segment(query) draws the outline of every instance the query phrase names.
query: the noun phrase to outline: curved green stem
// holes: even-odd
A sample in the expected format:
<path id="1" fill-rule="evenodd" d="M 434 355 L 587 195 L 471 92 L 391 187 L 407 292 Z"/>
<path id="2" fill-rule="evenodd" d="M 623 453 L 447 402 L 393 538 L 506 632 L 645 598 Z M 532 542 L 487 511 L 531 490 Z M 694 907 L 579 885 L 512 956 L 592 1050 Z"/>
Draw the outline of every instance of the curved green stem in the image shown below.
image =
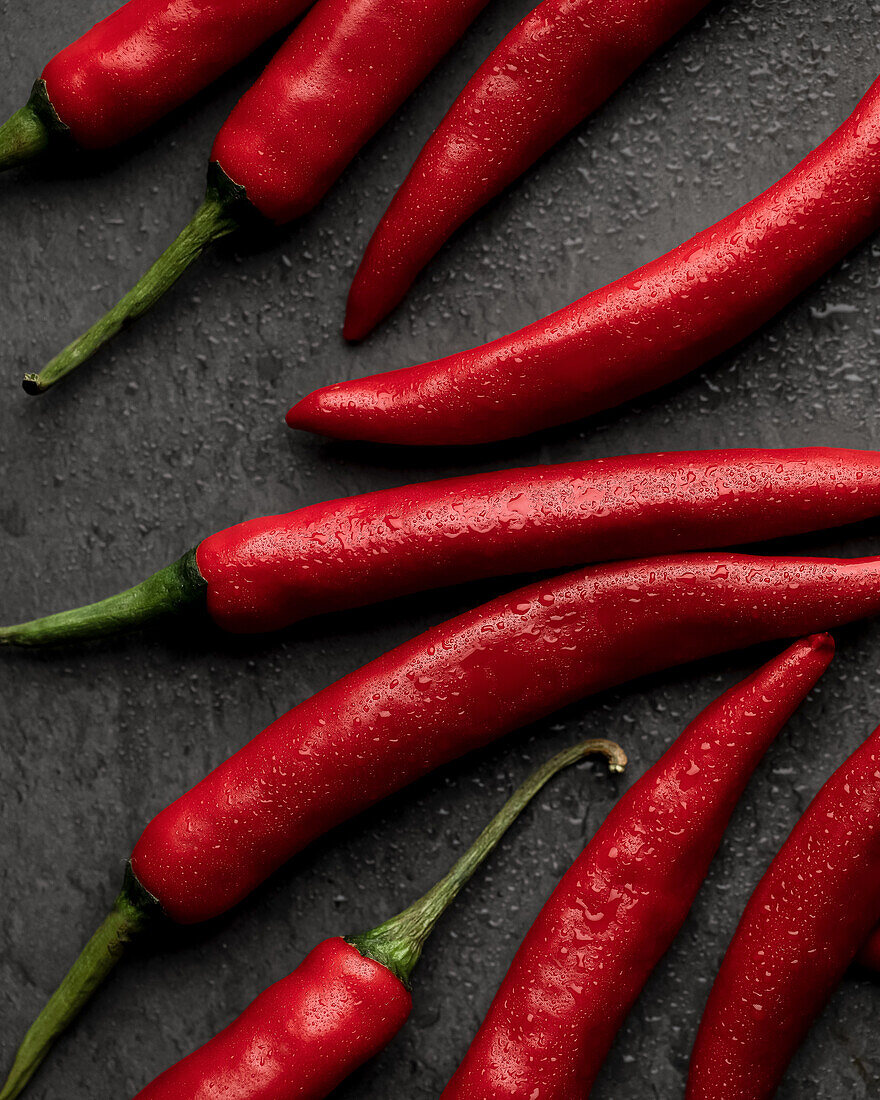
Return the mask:
<path id="1" fill-rule="evenodd" d="M 405 910 L 368 932 L 346 939 L 362 954 L 384 965 L 407 987 L 427 939 L 439 919 L 480 865 L 495 848 L 508 828 L 546 783 L 561 770 L 590 755 L 599 754 L 605 756 L 610 772 L 623 772 L 628 759 L 619 745 L 603 739 L 590 739 L 559 753 L 534 772 L 513 794 L 466 852 L 456 862 L 447 874 L 424 895 Z"/>
<path id="2" fill-rule="evenodd" d="M 38 373 L 24 375 L 23 388 L 30 394 L 37 395 L 44 392 L 91 357 L 126 325 L 139 318 L 153 306 L 201 254 L 209 244 L 235 231 L 240 224 L 236 209 L 240 200 L 240 189 L 232 185 L 227 188 L 209 184 L 207 196 L 192 219 L 175 240 L 129 292 L 100 319 L 56 356 Z"/>
<path id="3" fill-rule="evenodd" d="M 191 550 L 177 561 L 132 588 L 95 603 L 15 625 L 0 627 L 0 646 L 21 646 L 36 647 L 110 635 L 138 628 L 154 620 L 177 613 L 193 605 L 205 603 L 207 584 L 198 569 L 195 550 Z"/>
<path id="4" fill-rule="evenodd" d="M 20 1094 L 49 1052 L 56 1039 L 73 1021 L 122 956 L 128 944 L 151 924 L 161 917 L 161 910 L 157 901 L 142 888 L 128 867 L 124 884 L 111 912 L 93 936 L 27 1033 L 17 1052 L 11 1071 L 0 1093 L 0 1100 L 12 1100 Z"/>

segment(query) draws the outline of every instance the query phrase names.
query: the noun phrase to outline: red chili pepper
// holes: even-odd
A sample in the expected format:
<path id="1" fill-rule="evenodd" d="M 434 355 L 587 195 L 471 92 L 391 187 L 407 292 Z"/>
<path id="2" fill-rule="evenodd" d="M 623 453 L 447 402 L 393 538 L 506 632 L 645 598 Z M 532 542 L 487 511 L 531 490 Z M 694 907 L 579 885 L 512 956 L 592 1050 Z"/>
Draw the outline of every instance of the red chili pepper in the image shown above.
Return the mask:
<path id="1" fill-rule="evenodd" d="M 775 1094 L 793 1055 L 880 916 L 880 728 L 826 782 L 795 827 L 751 897 L 721 965 L 703 1015 L 691 1061 L 687 1100 L 766 1100 Z"/>
<path id="2" fill-rule="evenodd" d="M 721 841 L 731 814 L 753 771 L 779 731 L 828 666 L 835 648 L 827 634 L 802 640 L 714 702 L 694 720 L 658 763 L 622 797 L 602 826 L 559 883 L 521 945 L 461 1065 L 442 1094 L 445 1100 L 499 1100 L 513 1096 L 557 1100 L 580 1100 L 587 1097 L 618 1030 L 657 963 L 678 933 Z M 724 1089 L 705 1094 L 715 1100 L 729 1100 Z"/>
<path id="3" fill-rule="evenodd" d="M 483 346 L 429 363 L 318 389 L 298 403 L 286 414 L 289 426 L 341 438 L 404 444 L 472 444 L 515 436 L 598 412 L 676 379 L 726 349 L 761 325 L 880 224 L 880 83 L 875 81 L 848 121 L 777 184 L 733 214 L 657 260 L 520 331 Z"/>
<path id="4" fill-rule="evenodd" d="M 454 898 L 532 798 L 560 770 L 594 753 L 604 754 L 612 771 L 623 772 L 627 757 L 615 743 L 593 739 L 556 755 L 519 788 L 474 843 L 440 882 L 410 907 L 371 931 L 355 937 L 330 939 L 317 946 L 294 972 L 262 993 L 232 1024 L 192 1054 L 165 1072 L 137 1095 L 137 1100 L 193 1100 L 197 1097 L 220 1096 L 236 1100 L 321 1100 L 362 1063 L 383 1049 L 405 1023 L 411 1008 L 410 981 L 428 936 Z"/>
<path id="5" fill-rule="evenodd" d="M 232 632 L 258 632 L 282 628 L 308 616 L 362 605 L 425 589 L 489 576 L 767 539 L 865 519 L 880 513 L 880 454 L 873 452 L 808 448 L 789 450 L 734 450 L 640 455 L 488 473 L 406 486 L 309 506 L 288 514 L 251 520 L 206 538 L 196 550 L 135 588 L 92 605 L 0 630 L 0 645 L 41 645 L 113 633 L 171 613 L 208 611 L 216 624 Z"/>
<path id="6" fill-rule="evenodd" d="M 232 907 L 289 858 L 324 832 L 438 767 L 582 697 L 645 674 L 746 645 L 831 627 L 880 612 L 880 558 L 845 560 L 702 553 L 616 563 L 579 570 L 522 588 L 433 628 L 336 682 L 283 716 L 152 820 L 134 848 L 129 878 L 111 914 L 29 1032 L 24 1047 L 41 1058 L 111 969 L 124 943 L 162 913 L 182 924 L 209 919 Z"/>
<path id="7" fill-rule="evenodd" d="M 349 294 L 344 334 L 350 340 L 360 340 L 402 300 L 417 275 L 453 232 L 608 98 L 647 57 L 705 6 L 707 0 L 568 0 L 544 0 L 506 36 L 468 82 L 422 150 L 370 240 Z"/>
<path id="8" fill-rule="evenodd" d="M 202 1097 L 228 1097 L 232 1100 L 320 1100 L 367 1060 L 381 1051 L 394 1037 L 409 1017 L 412 1001 L 408 987 L 387 967 L 338 936 L 317 945 L 292 974 L 266 989 L 233 1023 L 189 1056 L 169 1069 L 138 1093 L 136 1100 L 195 1100 Z"/>
<path id="9" fill-rule="evenodd" d="M 123 327 L 147 311 L 210 243 L 258 219 L 280 225 L 307 212 L 317 203 L 363 144 L 372 136 L 450 48 L 484 6 L 487 0 L 319 0 L 285 43 L 250 91 L 241 99 L 218 134 L 211 153 L 206 199 L 184 230 L 141 280 L 101 319 L 54 358 L 39 374 L 25 376 L 24 387 L 28 393 L 41 393 L 87 359 Z"/>
<path id="10" fill-rule="evenodd" d="M 54 144 L 69 141 L 88 150 L 108 148 L 140 132 L 196 94 L 304 11 L 311 0 L 131 0 L 50 60 L 34 87 L 29 102 L 0 128 L 0 170 L 25 162 Z"/>

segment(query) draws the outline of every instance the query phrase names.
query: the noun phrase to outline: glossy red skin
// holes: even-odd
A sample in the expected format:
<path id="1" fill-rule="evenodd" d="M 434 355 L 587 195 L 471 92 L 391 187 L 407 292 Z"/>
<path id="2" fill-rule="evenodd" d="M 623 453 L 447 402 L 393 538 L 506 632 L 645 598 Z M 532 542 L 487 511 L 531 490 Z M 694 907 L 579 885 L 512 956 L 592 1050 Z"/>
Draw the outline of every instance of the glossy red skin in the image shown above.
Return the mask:
<path id="1" fill-rule="evenodd" d="M 251 203 L 271 221 L 281 225 L 311 210 L 359 150 L 433 68 L 484 6 L 487 0 L 320 0 L 282 47 L 255 85 L 242 97 L 215 140 L 211 157 L 233 181 L 244 187 Z"/>
<path id="2" fill-rule="evenodd" d="M 207 604 L 213 619 L 227 631 L 256 632 L 278 629 L 310 615 L 363 605 L 420 590 L 497 575 L 761 540 L 864 519 L 880 512 L 880 457 L 877 453 L 813 448 L 789 450 L 735 450 L 640 455 L 488 473 L 413 485 L 312 505 L 288 514 L 251 520 L 208 537 L 197 549 L 197 564 L 208 585 Z"/>
<path id="3" fill-rule="evenodd" d="M 346 339 L 361 340 L 404 296 L 418 273 L 456 229 L 514 180 L 569 131 L 597 108 L 648 56 L 705 6 L 706 0 L 544 0 L 503 39 L 464 88 L 422 150 L 373 235 L 350 290 L 344 332 Z"/>
<path id="4" fill-rule="evenodd" d="M 230 1026 L 166 1071 L 139 1093 L 136 1100 L 318 1100 L 338 1086 L 348 1075 L 387 1045 L 410 1015 L 411 996 L 399 980 L 384 966 L 363 956 L 341 938 L 333 938 L 316 946 L 293 973 L 262 992 Z"/>
<path id="5" fill-rule="evenodd" d="M 691 1061 L 686 1100 L 766 1100 L 775 1094 L 792 1056 L 880 916 L 880 728 L 828 780 L 799 821 L 752 895 L 717 975 L 704 1012 Z"/>
<path id="6" fill-rule="evenodd" d="M 704 553 L 589 567 L 527 586 L 433 628 L 335 682 L 282 717 L 151 821 L 136 846 L 131 861 L 136 877 L 176 922 L 189 923 L 214 917 L 234 905 L 297 851 L 331 828 L 438 767 L 586 695 L 663 668 L 746 645 L 833 626 L 880 611 L 880 558 L 853 560 L 790 558 Z"/>
<path id="7" fill-rule="evenodd" d="M 710 705 L 687 728 L 661 759 L 624 795 L 553 892 L 520 947 L 464 1059 L 442 1095 L 445 1100 L 498 1100 L 536 1096 L 542 1100 L 585 1100 L 620 1027 L 655 966 L 678 933 L 720 843 L 731 814 L 752 773 L 772 741 L 830 663 L 835 646 L 827 634 L 801 640 Z"/>
<path id="8" fill-rule="evenodd" d="M 87 149 L 104 149 L 136 134 L 189 99 L 303 12 L 312 0 L 131 0 L 49 61 L 42 74 L 52 106 L 77 143 Z"/>
<path id="9" fill-rule="evenodd" d="M 522 330 L 478 348 L 429 363 L 330 386 L 309 394 L 287 413 L 288 426 L 342 438 L 405 444 L 472 444 L 508 438 L 596 413 L 663 385 L 702 364 L 755 330 L 880 224 L 880 80 L 871 87 L 849 119 L 781 181 L 741 209 L 659 259 Z"/>

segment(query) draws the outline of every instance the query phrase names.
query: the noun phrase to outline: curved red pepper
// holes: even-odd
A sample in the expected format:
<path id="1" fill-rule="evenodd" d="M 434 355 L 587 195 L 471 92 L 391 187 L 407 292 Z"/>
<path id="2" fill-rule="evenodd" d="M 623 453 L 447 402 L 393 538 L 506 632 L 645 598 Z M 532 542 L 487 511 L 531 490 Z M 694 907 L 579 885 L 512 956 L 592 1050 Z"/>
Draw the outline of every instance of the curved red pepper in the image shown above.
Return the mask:
<path id="1" fill-rule="evenodd" d="M 690 908 L 745 785 L 775 736 L 827 667 L 833 655 L 833 641 L 826 635 L 801 640 L 713 703 L 692 722 L 660 760 L 622 798 L 555 889 L 521 945 L 464 1060 L 443 1093 L 444 1100 L 493 1100 L 529 1096 L 547 1100 L 583 1100 L 589 1093 L 616 1034 L 650 974 L 675 937 Z M 723 1089 L 705 1094 L 715 1100 L 731 1100 Z"/>
<path id="2" fill-rule="evenodd" d="M 429 363 L 322 388 L 307 396 L 287 413 L 288 426 L 341 438 L 404 444 L 470 444 L 507 438 L 593 414 L 672 381 L 726 349 L 761 325 L 880 224 L 880 83 L 875 82 L 849 119 L 785 178 L 745 206 L 656 261 L 519 331 L 483 346 Z"/>
<path id="3" fill-rule="evenodd" d="M 77 143 L 87 149 L 106 148 L 141 131 L 197 93 L 303 12 L 312 0 L 131 0 L 61 52 L 46 65 L 42 77 L 52 106 Z"/>
<path id="4" fill-rule="evenodd" d="M 234 905 L 290 857 L 324 832 L 439 766 L 586 695 L 663 668 L 757 642 L 837 625 L 880 611 L 880 559 L 843 560 L 696 554 L 596 566 L 530 585 L 441 624 L 342 678 L 287 713 L 151 821 L 136 845 L 130 862 L 137 880 L 176 922 L 189 923 L 212 918 Z"/>
<path id="5" fill-rule="evenodd" d="M 0 645 L 40 645 L 117 632 L 164 614 L 207 607 L 217 625 L 234 632 L 262 632 L 283 627 L 312 615 L 366 604 L 421 590 L 490 576 L 767 539 L 865 519 L 880 512 L 880 453 L 803 447 L 795 450 L 731 450 L 638 455 L 494 472 L 410 485 L 308 506 L 288 514 L 250 520 L 206 538 L 195 551 L 196 567 L 170 567 L 179 583 L 161 583 L 164 571 L 135 588 L 95 604 L 0 630 Z"/>
<path id="6" fill-rule="evenodd" d="M 401 301 L 417 275 L 455 230 L 513 181 L 571 129 L 595 110 L 647 57 L 706 5 L 703 0 L 543 0 L 503 39 L 469 81 L 425 145 L 370 240 L 349 292 L 344 334 L 347 339 L 360 340 Z"/>
<path id="7" fill-rule="evenodd" d="M 791 833 L 751 897 L 721 965 L 704 1012 L 691 1061 L 686 1100 L 767 1100 L 775 1094 L 793 1055 L 880 916 L 880 728 L 826 782 Z"/>
<path id="8" fill-rule="evenodd" d="M 332 938 L 314 948 L 295 971 L 261 993 L 233 1023 L 200 1048 L 162 1074 L 137 1094 L 136 1100 L 193 1100 L 216 1096 L 231 1100 L 322 1100 L 352 1072 L 388 1044 L 409 1016 L 412 1000 L 409 991 L 386 966 L 364 956 L 342 938 Z"/>

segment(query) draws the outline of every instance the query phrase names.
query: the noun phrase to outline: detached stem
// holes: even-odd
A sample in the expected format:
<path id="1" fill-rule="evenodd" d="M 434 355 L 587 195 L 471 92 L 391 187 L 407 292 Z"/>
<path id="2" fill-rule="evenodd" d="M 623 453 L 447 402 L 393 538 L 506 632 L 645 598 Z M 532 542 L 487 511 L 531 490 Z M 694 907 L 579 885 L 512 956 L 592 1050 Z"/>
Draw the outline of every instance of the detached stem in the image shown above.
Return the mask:
<path id="1" fill-rule="evenodd" d="M 154 620 L 174 614 L 199 603 L 204 605 L 207 586 L 197 567 L 195 550 L 191 550 L 176 562 L 161 570 L 140 584 L 99 602 L 11 626 L 0 627 L 0 646 L 16 646 L 37 647 L 116 634 L 143 626 Z"/>
<path id="2" fill-rule="evenodd" d="M 129 292 L 99 320 L 55 357 L 38 374 L 25 374 L 22 387 L 30 394 L 38 395 L 44 392 L 92 356 L 127 324 L 137 319 L 152 307 L 211 243 L 234 232 L 240 225 L 235 209 L 240 199 L 233 189 L 209 186 L 207 196 L 192 219 L 175 240 Z"/>
<path id="3" fill-rule="evenodd" d="M 407 987 L 427 939 L 439 919 L 480 865 L 495 848 L 509 827 L 545 784 L 560 771 L 590 755 L 601 754 L 606 758 L 610 772 L 622 773 L 628 760 L 625 753 L 616 743 L 602 739 L 591 739 L 563 751 L 552 758 L 532 774 L 515 792 L 469 848 L 438 883 L 405 910 L 368 932 L 347 939 L 362 954 L 386 966 Z"/>
<path id="4" fill-rule="evenodd" d="M 56 1039 L 71 1024 L 123 955 L 128 944 L 162 914 L 158 904 L 139 884 L 129 868 L 123 886 L 111 912 L 93 936 L 27 1033 L 16 1055 L 11 1071 L 0 1093 L 0 1100 L 12 1100 L 20 1094 L 49 1052 Z"/>

